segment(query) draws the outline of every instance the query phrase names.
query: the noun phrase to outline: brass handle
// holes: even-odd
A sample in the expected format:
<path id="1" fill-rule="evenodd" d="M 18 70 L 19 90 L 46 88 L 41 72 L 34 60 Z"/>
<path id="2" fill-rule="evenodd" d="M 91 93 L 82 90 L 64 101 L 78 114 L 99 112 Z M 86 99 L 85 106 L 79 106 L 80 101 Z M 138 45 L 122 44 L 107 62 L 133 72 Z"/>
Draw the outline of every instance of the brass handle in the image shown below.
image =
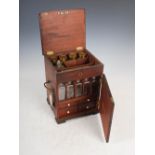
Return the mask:
<path id="1" fill-rule="evenodd" d="M 52 88 L 50 88 L 46 85 L 52 82 L 51 81 L 47 81 L 44 83 L 44 87 L 49 90 L 52 90 Z"/>
<path id="2" fill-rule="evenodd" d="M 70 107 L 70 103 L 66 104 L 69 106 L 67 107 Z"/>

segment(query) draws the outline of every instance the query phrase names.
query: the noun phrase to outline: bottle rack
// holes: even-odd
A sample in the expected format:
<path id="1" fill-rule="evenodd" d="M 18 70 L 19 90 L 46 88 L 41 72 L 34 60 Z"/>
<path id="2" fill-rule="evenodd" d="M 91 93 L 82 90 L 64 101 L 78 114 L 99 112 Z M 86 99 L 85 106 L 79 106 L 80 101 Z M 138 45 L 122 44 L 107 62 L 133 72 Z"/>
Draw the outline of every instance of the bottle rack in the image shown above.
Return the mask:
<path id="1" fill-rule="evenodd" d="M 47 55 L 47 56 L 52 64 L 56 69 L 58 72 L 61 71 L 71 69 L 78 67 L 87 66 L 93 65 L 95 62 L 94 58 L 90 55 L 89 54 L 88 52 L 87 54 L 87 50 L 82 51 L 76 52 L 78 51 L 72 51 L 66 52 L 66 54 L 62 53 L 64 54 L 59 54 L 55 55 L 53 51 L 49 51 L 50 53 L 52 52 L 52 55 Z M 77 56 L 73 59 L 70 58 L 70 54 L 74 54 Z M 64 61 L 63 58 L 61 57 L 65 57 Z M 81 54 L 82 52 L 84 55 L 84 56 Z"/>
<path id="2" fill-rule="evenodd" d="M 76 81 L 71 81 L 64 83 L 59 83 L 58 86 L 58 98 L 60 102 L 65 100 L 72 99 L 77 97 L 86 96 L 90 96 L 90 95 L 95 97 L 96 96 L 98 95 L 99 81 L 99 77 L 94 77 L 90 78 Z"/>

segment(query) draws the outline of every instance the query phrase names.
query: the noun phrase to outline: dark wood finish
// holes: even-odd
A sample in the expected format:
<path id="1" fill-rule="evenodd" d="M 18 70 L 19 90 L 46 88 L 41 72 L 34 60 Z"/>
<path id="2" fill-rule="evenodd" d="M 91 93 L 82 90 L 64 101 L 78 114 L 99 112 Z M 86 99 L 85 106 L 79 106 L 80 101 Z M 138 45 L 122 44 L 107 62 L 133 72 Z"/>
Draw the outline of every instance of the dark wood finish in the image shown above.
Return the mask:
<path id="1" fill-rule="evenodd" d="M 95 57 L 95 56 L 90 53 L 87 49 L 85 49 L 85 53 L 89 54 L 88 55 L 88 59 L 89 61 L 85 64 L 79 65 L 76 67 L 81 67 L 82 68 L 87 66 L 96 65 L 98 64 L 99 65 L 103 64 L 96 58 Z M 58 72 L 66 70 L 70 70 L 74 69 L 75 71 L 75 65 L 74 67 L 70 67 L 59 69 L 56 67 L 55 68 Z M 74 51 L 69 51 L 67 52 L 65 53 L 67 54 L 71 52 L 72 52 Z M 102 66 L 103 68 L 103 65 Z"/>
<path id="2" fill-rule="evenodd" d="M 47 84 L 47 101 L 53 111 L 54 111 L 56 122 L 59 123 L 65 122 L 66 120 L 77 117 L 82 116 L 99 113 L 100 111 L 106 140 L 108 142 L 109 138 L 113 109 L 114 105 L 112 101 L 112 97 L 109 89 L 108 84 L 104 75 L 102 77 L 104 67 L 102 63 L 89 51 L 86 49 L 85 20 L 85 9 L 70 9 L 68 10 L 62 10 L 43 12 L 39 14 L 40 30 L 41 36 L 42 50 L 44 57 L 46 78 Z M 51 63 L 51 61 L 47 55 L 47 51 L 54 51 L 57 57 L 63 54 L 67 54 L 74 51 L 78 46 L 82 46 L 84 49 L 89 61 L 86 63 L 78 66 L 70 67 L 59 69 Z M 65 95 L 65 100 L 59 101 L 59 91 L 58 87 L 61 82 L 65 85 L 65 91 L 67 94 L 67 82 L 72 81 L 74 88 L 74 94 L 73 98 L 67 99 L 67 95 Z M 83 92 L 82 96 L 75 97 L 75 93 L 77 92 L 77 88 L 75 86 L 78 80 L 80 80 L 82 84 Z M 84 92 L 84 84 L 86 79 L 88 79 L 90 83 L 87 83 L 88 88 L 90 89 L 88 94 Z M 53 103 L 50 103 L 50 97 L 52 93 L 54 95 L 54 99 Z M 93 77 L 96 77 L 96 81 L 94 86 Z M 100 89 L 102 86 L 101 95 L 100 94 Z M 102 78 L 102 84 L 99 82 Z"/>
<path id="3" fill-rule="evenodd" d="M 71 106 L 77 106 L 78 104 L 81 105 L 81 101 L 83 105 L 83 101 L 85 103 L 95 101 L 97 101 L 97 95 L 96 97 L 92 96 L 79 96 L 81 97 L 76 97 L 72 99 L 67 99 L 63 101 L 58 102 L 60 103 L 58 106 L 58 108 L 64 108 L 68 107 L 68 102 L 70 104 L 72 102 Z"/>
<path id="4" fill-rule="evenodd" d="M 100 63 L 99 65 L 88 66 L 77 68 L 73 70 L 66 70 L 63 72 L 61 72 L 57 73 L 57 77 L 58 83 L 61 82 L 66 82 L 72 80 L 81 80 L 86 78 L 90 78 L 94 76 L 98 76 L 102 75 L 103 67 Z"/>
<path id="5" fill-rule="evenodd" d="M 102 78 L 102 87 L 101 92 L 100 107 L 100 111 L 102 123 L 105 137 L 107 143 L 109 140 L 109 139 L 111 127 L 112 120 L 114 108 L 114 103 L 113 98 L 110 91 L 105 75 L 103 75 Z"/>
<path id="6" fill-rule="evenodd" d="M 70 114 L 66 114 L 67 112 L 67 110 L 63 110 L 63 114 L 64 114 L 62 118 L 60 114 L 59 116 L 61 117 L 57 117 L 56 120 L 60 123 L 66 121 L 66 120 L 74 118 L 79 117 L 90 115 L 98 113 L 98 109 L 95 107 L 96 108 L 92 108 L 81 111 L 76 111 L 75 109 L 74 114 L 72 110 Z"/>
<path id="7" fill-rule="evenodd" d="M 85 47 L 85 21 L 85 13 L 84 9 L 77 9 L 73 10 L 69 9 L 70 10 L 52 11 L 44 12 L 40 13 L 39 17 L 40 25 L 41 38 L 43 54 L 47 54 L 45 53 L 50 50 L 57 52 L 66 52 L 69 50 L 75 50 L 76 47 L 80 46 Z"/>

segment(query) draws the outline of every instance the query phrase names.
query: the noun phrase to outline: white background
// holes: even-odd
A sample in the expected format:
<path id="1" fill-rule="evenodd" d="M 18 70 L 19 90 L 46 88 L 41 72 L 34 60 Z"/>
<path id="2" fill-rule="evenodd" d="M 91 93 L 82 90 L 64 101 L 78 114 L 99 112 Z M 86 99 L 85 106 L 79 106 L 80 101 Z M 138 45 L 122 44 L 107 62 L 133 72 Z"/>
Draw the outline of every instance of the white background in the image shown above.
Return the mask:
<path id="1" fill-rule="evenodd" d="M 155 154 L 154 147 L 155 130 L 154 121 L 154 89 L 154 56 L 155 49 L 154 45 L 155 27 L 154 17 L 155 13 L 154 5 L 154 1 L 136 1 L 136 154 L 146 155 L 147 154 Z M 0 138 L 1 145 L 0 154 L 6 154 L 8 155 L 13 154 L 18 155 L 19 147 L 18 106 L 18 51 L 18 5 L 16 1 L 10 2 L 6 1 L 1 5 L 1 17 L 4 21 L 1 25 L 0 31 L 1 37 L 1 53 L 0 68 L 2 72 L 0 81 L 1 83 L 1 97 L 0 120 L 1 123 Z M 61 142 L 64 146 L 59 147 L 60 150 L 66 149 L 66 154 L 70 153 L 75 154 L 86 153 L 89 148 L 92 154 L 93 150 L 96 155 L 98 150 L 103 154 L 114 154 L 121 153 L 125 148 L 126 144 L 133 138 L 124 135 L 120 136 L 117 135 L 116 117 L 122 115 L 115 112 L 111 135 L 110 143 L 106 144 L 102 139 L 102 134 L 99 116 L 92 116 L 71 120 L 60 126 L 66 131 L 58 129 L 61 128 L 55 124 L 52 114 L 46 104 L 41 104 L 43 109 L 41 117 L 44 118 L 44 122 L 39 122 L 37 117 L 32 118 L 38 122 L 35 122 L 36 126 L 33 126 L 34 134 L 28 140 L 25 135 L 25 140 L 31 144 L 33 143 L 32 139 L 35 140 L 36 144 L 42 143 L 44 147 L 44 152 L 40 152 L 43 154 L 47 154 L 46 149 L 52 148 L 48 142 L 55 141 L 54 147 L 51 151 L 55 149 L 58 152 L 59 139 L 49 139 L 52 134 L 49 130 L 51 129 L 61 131 L 59 132 L 54 132 L 53 137 L 58 137 L 54 134 L 64 135 L 64 137 Z M 66 145 L 69 143 L 68 136 L 63 132 L 68 132 L 69 137 L 72 137 L 73 143 L 70 148 Z M 76 127 L 76 124 L 80 125 L 80 128 L 75 130 L 66 130 Z M 40 146 L 34 144 L 32 149 L 41 149 Z M 40 132 L 35 132 L 36 127 L 40 125 L 41 129 Z M 90 121 L 93 121 L 96 126 L 90 128 L 91 124 Z M 44 136 L 40 139 L 37 139 L 41 132 Z M 77 131 L 80 136 L 75 138 L 74 136 Z M 48 128 L 44 128 L 43 126 L 52 123 Z M 130 150 L 127 149 L 123 154 L 128 154 Z M 123 127 L 126 128 L 123 124 L 120 124 L 119 129 Z M 10 26 L 10 20 L 5 20 L 9 18 L 14 20 L 12 21 Z M 49 136 L 45 141 L 44 137 L 46 135 Z M 76 144 L 77 140 L 79 141 L 79 145 L 73 145 Z M 69 152 L 73 149 L 79 151 Z M 8 35 L 10 43 L 8 47 Z M 32 130 L 28 133 L 31 135 Z M 10 18 L 10 11 L 12 16 Z M 38 106 L 38 113 L 40 108 Z M 82 143 L 84 144 L 85 148 L 83 147 Z M 112 85 L 111 89 L 114 89 Z M 92 143 L 88 143 L 89 140 Z M 68 142 L 66 144 L 62 142 Z"/>
<path id="2" fill-rule="evenodd" d="M 120 155 L 134 155 L 134 76 L 134 71 L 130 72 L 130 67 L 124 63 L 124 66 L 119 66 L 117 70 L 115 69 L 117 73 L 116 75 L 114 71 L 107 72 L 113 69 L 107 66 L 111 63 L 111 67 L 116 65 L 116 64 L 108 61 L 105 70 L 109 83 L 115 102 L 115 107 L 112 126 L 111 131 L 110 141 L 107 145 L 104 139 L 100 115 L 93 115 L 85 117 L 82 117 L 66 121 L 67 122 L 59 125 L 55 122 L 53 113 L 50 108 L 47 104 L 46 99 L 46 91 L 43 86 L 44 74 L 44 67 L 43 56 L 36 57 L 32 54 L 28 64 L 24 68 L 24 64 L 21 65 L 22 69 L 20 77 L 20 144 L 20 151 L 21 155 L 40 155 L 44 154 L 48 155 L 52 154 L 57 155 L 65 154 L 72 155 L 83 155 L 87 154 L 92 155 L 96 154 L 100 155 L 102 154 L 111 155 L 115 154 Z M 125 66 L 127 72 L 121 72 Z M 99 53 L 96 52 L 96 55 L 99 56 Z M 100 56 L 100 58 L 103 63 L 103 58 L 102 60 Z"/>
<path id="3" fill-rule="evenodd" d="M 87 48 L 105 64 L 105 72 L 115 103 L 115 107 L 110 140 L 108 144 L 105 143 L 102 129 L 101 121 L 99 115 L 84 117 L 70 120 L 63 124 L 57 125 L 52 112 L 46 102 L 46 91 L 43 86 L 45 80 L 44 61 L 41 50 L 39 31 L 35 32 L 38 27 L 38 23 L 33 25 L 33 21 L 38 21 L 37 14 L 28 14 L 28 10 L 24 8 L 24 2 L 21 9 L 26 11 L 21 12 L 21 19 L 25 19 L 23 23 L 22 20 L 20 27 L 25 29 L 20 29 L 20 83 L 20 116 L 19 114 L 20 120 L 20 155 L 40 155 L 44 154 L 49 155 L 54 154 L 58 155 L 65 154 L 89 154 L 91 155 L 95 153 L 100 155 L 104 153 L 108 155 L 117 154 L 122 155 L 126 154 L 130 155 L 134 155 L 134 23 L 131 19 L 134 12 L 128 11 L 124 13 L 128 16 L 122 16 L 121 12 L 116 11 L 118 18 L 113 18 L 116 14 L 112 12 L 113 16 L 101 17 L 100 22 L 101 22 L 100 28 L 93 19 L 98 16 L 89 15 L 92 11 L 87 8 L 86 20 L 89 17 L 89 22 L 86 22 L 87 38 Z M 125 8 L 130 10 L 130 7 L 126 6 L 127 7 L 120 6 L 122 13 Z M 118 21 L 113 23 L 114 27 L 109 23 L 108 18 L 112 21 Z M 109 13 L 103 12 L 99 15 L 109 15 Z M 110 12 L 115 9 L 106 7 Z M 104 31 L 101 27 L 107 27 Z M 29 22 L 25 21 L 30 18 Z M 111 6 L 115 6 L 114 2 Z M 30 9 L 30 12 L 35 10 Z M 95 32 L 97 28 L 98 33 Z"/>
<path id="4" fill-rule="evenodd" d="M 55 155 L 68 154 L 83 155 L 87 154 L 92 155 L 97 154 L 101 155 L 102 154 L 111 155 L 115 154 L 122 155 L 134 155 L 134 43 L 127 43 L 124 41 L 127 36 L 121 35 L 117 38 L 118 42 L 115 40 L 114 36 L 109 34 L 111 39 L 108 39 L 112 42 L 107 41 L 107 44 L 103 45 L 103 40 L 99 39 L 94 36 L 94 39 L 87 37 L 87 48 L 105 64 L 105 69 L 104 71 L 107 77 L 108 82 L 114 98 L 115 106 L 110 141 L 108 144 L 105 143 L 103 133 L 100 116 L 96 115 L 85 117 L 70 120 L 63 124 L 57 125 L 52 112 L 46 102 L 46 91 L 43 86 L 43 82 L 45 81 L 44 61 L 40 47 L 40 41 L 38 38 L 31 40 L 32 44 L 21 50 L 23 54 L 20 58 L 20 134 L 20 155 L 40 155 L 44 154 L 49 155 L 53 154 Z M 89 25 L 87 25 L 87 26 L 90 31 Z"/>

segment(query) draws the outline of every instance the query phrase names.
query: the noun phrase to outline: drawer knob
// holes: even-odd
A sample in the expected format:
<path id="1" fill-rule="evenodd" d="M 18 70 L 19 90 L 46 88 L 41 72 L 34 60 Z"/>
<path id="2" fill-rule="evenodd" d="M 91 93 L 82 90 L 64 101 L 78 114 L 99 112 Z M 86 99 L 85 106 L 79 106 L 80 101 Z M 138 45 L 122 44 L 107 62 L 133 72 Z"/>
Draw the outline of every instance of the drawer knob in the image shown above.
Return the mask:
<path id="1" fill-rule="evenodd" d="M 89 106 L 86 106 L 86 109 L 89 109 Z"/>
<path id="2" fill-rule="evenodd" d="M 88 102 L 91 100 L 88 98 L 87 101 Z"/>
<path id="3" fill-rule="evenodd" d="M 70 111 L 68 109 L 67 114 L 70 114 Z"/>
<path id="4" fill-rule="evenodd" d="M 66 104 L 69 106 L 67 107 L 70 107 L 70 103 Z"/>

